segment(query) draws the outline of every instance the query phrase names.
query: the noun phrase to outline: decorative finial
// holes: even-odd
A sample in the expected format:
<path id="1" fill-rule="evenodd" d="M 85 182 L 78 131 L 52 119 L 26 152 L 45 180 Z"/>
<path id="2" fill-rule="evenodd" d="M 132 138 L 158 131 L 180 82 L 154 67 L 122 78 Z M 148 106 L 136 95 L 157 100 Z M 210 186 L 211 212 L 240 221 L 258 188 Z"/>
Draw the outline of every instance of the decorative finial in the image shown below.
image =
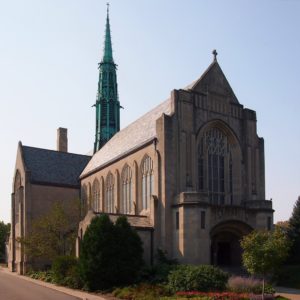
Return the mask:
<path id="1" fill-rule="evenodd" d="M 109 15 L 109 4 L 110 6 L 109 2 L 106 3 L 107 7 L 107 15 Z"/>
<path id="2" fill-rule="evenodd" d="M 214 56 L 214 61 L 217 61 L 217 56 L 218 54 L 215 48 L 212 52 L 212 53 Z"/>

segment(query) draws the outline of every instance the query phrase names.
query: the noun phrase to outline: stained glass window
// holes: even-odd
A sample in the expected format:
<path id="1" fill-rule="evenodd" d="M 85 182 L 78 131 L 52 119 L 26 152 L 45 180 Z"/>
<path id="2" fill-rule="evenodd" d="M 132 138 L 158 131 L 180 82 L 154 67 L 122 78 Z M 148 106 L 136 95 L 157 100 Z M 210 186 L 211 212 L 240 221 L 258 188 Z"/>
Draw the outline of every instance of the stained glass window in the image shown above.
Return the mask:
<path id="1" fill-rule="evenodd" d="M 153 190 L 153 163 L 152 159 L 148 156 L 146 156 L 143 160 L 141 165 L 142 179 L 142 208 L 144 209 L 148 209 L 150 204 L 150 200 Z"/>
<path id="2" fill-rule="evenodd" d="M 232 181 L 232 160 L 229 143 L 226 135 L 222 131 L 217 128 L 211 128 L 205 132 L 198 146 L 198 184 L 199 190 L 205 190 L 205 182 L 207 187 L 210 202 L 214 204 L 225 204 L 225 200 L 226 192 L 229 192 L 229 199 L 232 204 L 232 200 L 233 186 Z M 227 189 L 226 185 L 226 178 L 228 178 L 229 185 Z"/>
<path id="3" fill-rule="evenodd" d="M 114 211 L 114 178 L 112 174 L 112 173 L 109 172 L 106 179 L 106 212 L 111 213 L 115 212 Z"/>
<path id="4" fill-rule="evenodd" d="M 132 184 L 131 186 L 132 173 L 131 168 L 127 165 L 123 168 L 122 175 L 122 212 L 126 214 L 128 214 L 132 213 L 133 206 L 132 197 Z"/>

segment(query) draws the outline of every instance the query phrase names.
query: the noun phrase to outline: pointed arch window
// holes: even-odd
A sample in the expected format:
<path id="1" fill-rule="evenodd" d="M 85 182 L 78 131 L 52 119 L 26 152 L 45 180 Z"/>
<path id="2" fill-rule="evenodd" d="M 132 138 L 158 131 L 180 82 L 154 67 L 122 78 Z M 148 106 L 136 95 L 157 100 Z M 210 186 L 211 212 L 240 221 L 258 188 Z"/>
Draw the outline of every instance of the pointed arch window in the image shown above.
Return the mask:
<path id="1" fill-rule="evenodd" d="M 99 179 L 95 179 L 93 183 L 92 192 L 92 208 L 95 212 L 99 212 L 100 210 L 100 184 L 98 180 Z"/>
<path id="2" fill-rule="evenodd" d="M 124 214 L 128 214 L 132 213 L 133 206 L 132 195 L 132 183 L 131 185 L 132 179 L 132 171 L 130 167 L 126 164 L 122 171 L 121 180 L 122 178 L 122 211 Z"/>
<path id="3" fill-rule="evenodd" d="M 143 160 L 141 165 L 142 179 L 142 209 L 149 209 L 150 204 L 150 200 L 153 190 L 153 161 L 149 156 L 145 156 Z"/>
<path id="4" fill-rule="evenodd" d="M 202 137 L 198 146 L 198 184 L 199 190 L 207 190 L 210 202 L 214 204 L 218 204 L 223 205 L 225 202 L 226 195 L 228 195 L 230 204 L 233 202 L 232 195 L 233 191 L 232 176 L 232 160 L 230 144 L 226 135 L 218 128 L 211 128 L 206 131 Z"/>
<path id="5" fill-rule="evenodd" d="M 106 179 L 106 212 L 111 213 L 115 212 L 114 211 L 114 176 L 109 172 Z"/>
<path id="6" fill-rule="evenodd" d="M 81 216 L 84 216 L 86 214 L 88 205 L 87 204 L 88 197 L 87 194 L 87 187 L 84 183 L 84 185 L 82 185 L 81 190 Z"/>
<path id="7" fill-rule="evenodd" d="M 20 208 L 21 194 L 21 176 L 19 171 L 18 170 L 15 176 L 14 189 L 14 208 L 15 210 L 14 214 L 15 218 L 15 223 L 18 223 L 19 221 Z"/>

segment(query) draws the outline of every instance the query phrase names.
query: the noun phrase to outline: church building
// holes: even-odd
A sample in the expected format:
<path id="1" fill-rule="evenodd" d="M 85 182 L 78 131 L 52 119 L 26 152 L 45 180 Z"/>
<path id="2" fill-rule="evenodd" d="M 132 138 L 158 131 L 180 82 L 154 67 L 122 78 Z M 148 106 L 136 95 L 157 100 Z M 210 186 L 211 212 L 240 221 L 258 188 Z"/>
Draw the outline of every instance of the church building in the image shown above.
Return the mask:
<path id="1" fill-rule="evenodd" d="M 204 73 L 187 87 L 172 90 L 169 98 L 120 131 L 120 105 L 117 82 L 117 66 L 114 61 L 111 40 L 109 14 L 107 9 L 104 52 L 99 68 L 98 90 L 95 106 L 96 115 L 95 138 L 93 156 L 80 155 L 67 152 L 66 129 L 59 128 L 57 151 L 24 146 L 19 142 L 12 194 L 12 227 L 9 245 L 9 269 L 23 274 L 29 264 L 23 248 L 17 241 L 28 234 L 32 221 L 47 211 L 54 200 L 72 201 L 80 196 L 82 220 L 79 224 L 75 252 L 80 256 L 80 244 L 86 230 L 92 219 L 105 212 L 113 222 L 121 215 L 125 215 L 142 239 L 144 247 L 144 259 L 149 264 L 153 263 L 157 248 L 166 251 L 168 257 L 177 259 L 180 263 L 195 264 L 211 264 L 227 266 L 239 266 L 241 262 L 241 251 L 239 240 L 254 229 L 272 230 L 273 224 L 272 202 L 265 197 L 264 139 L 257 135 L 257 121 L 255 111 L 244 107 L 236 97 L 217 60 L 217 52 L 213 50 L 213 60 Z"/>
<path id="2" fill-rule="evenodd" d="M 156 249 L 160 248 L 168 253 L 169 257 L 178 259 L 179 263 L 200 264 L 213 264 L 234 266 L 241 264 L 241 249 L 239 243 L 240 238 L 254 229 L 271 229 L 273 224 L 273 215 L 272 202 L 265 197 L 264 140 L 257 135 L 257 121 L 255 111 L 246 108 L 239 102 L 227 80 L 217 60 L 217 52 L 213 50 L 213 60 L 201 77 L 185 88 L 171 91 L 170 97 L 155 108 L 119 132 L 119 112 L 120 106 L 117 93 L 116 70 L 112 55 L 109 16 L 107 16 L 104 55 L 100 66 L 97 103 L 95 153 L 80 175 L 82 202 L 86 209 L 86 215 L 79 226 L 77 245 L 77 253 L 80 253 L 80 242 L 88 225 L 94 217 L 102 213 L 107 213 L 114 222 L 119 215 L 126 215 L 131 225 L 135 227 L 143 241 L 145 261 L 152 263 Z"/>

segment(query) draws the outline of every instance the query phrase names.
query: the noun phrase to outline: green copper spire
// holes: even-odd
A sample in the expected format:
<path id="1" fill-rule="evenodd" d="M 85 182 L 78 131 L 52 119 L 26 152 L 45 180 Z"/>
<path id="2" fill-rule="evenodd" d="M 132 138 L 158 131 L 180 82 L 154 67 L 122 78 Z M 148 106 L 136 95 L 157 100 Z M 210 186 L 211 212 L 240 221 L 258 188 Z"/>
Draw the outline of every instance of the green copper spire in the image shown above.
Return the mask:
<path id="1" fill-rule="evenodd" d="M 104 49 L 104 53 L 102 62 L 111 62 L 113 63 L 112 47 L 111 38 L 110 28 L 109 17 L 109 5 L 107 2 L 107 12 L 106 25 L 105 38 Z"/>
<path id="2" fill-rule="evenodd" d="M 120 130 L 120 104 L 118 99 L 117 80 L 116 70 L 117 66 L 113 60 L 111 39 L 109 17 L 109 4 L 107 4 L 107 12 L 105 36 L 103 60 L 99 64 L 99 75 L 97 96 L 95 105 L 96 109 L 96 130 L 94 148 L 94 153 L 98 151 L 114 134 Z"/>

